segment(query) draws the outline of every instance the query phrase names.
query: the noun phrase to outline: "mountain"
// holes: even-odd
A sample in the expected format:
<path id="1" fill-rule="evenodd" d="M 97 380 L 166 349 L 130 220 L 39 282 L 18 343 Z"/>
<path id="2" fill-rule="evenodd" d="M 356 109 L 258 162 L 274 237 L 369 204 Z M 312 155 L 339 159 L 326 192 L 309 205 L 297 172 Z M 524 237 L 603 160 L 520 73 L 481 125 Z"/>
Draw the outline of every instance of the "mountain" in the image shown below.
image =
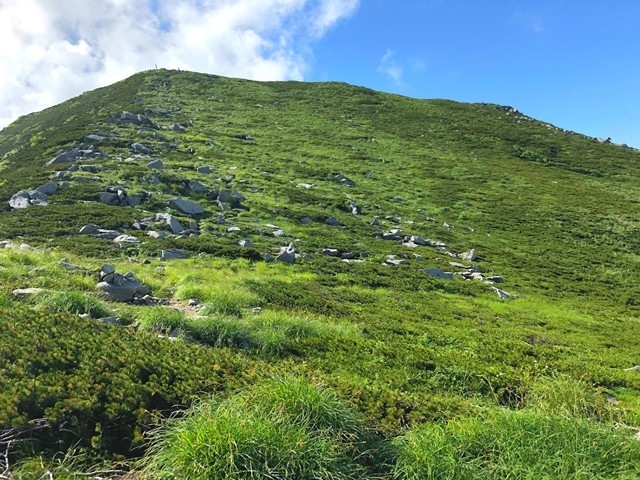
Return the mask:
<path id="1" fill-rule="evenodd" d="M 340 83 L 257 82 L 179 71 L 151 70 L 21 118 L 0 132 L 0 253 L 0 412 L 1 442 L 23 439 L 4 461 L 16 474 L 58 468 L 95 468 L 87 463 L 120 459 L 145 457 L 140 476 L 191 478 L 231 478 L 364 478 L 465 478 L 465 468 L 479 468 L 470 475 L 523 478 L 529 466 L 537 477 L 579 478 L 582 463 L 593 478 L 640 473 L 640 446 L 633 438 L 640 424 L 639 288 L 640 151 L 558 128 L 506 106 L 413 99 Z M 209 434 L 189 429 L 206 423 L 209 418 L 212 432 L 226 431 L 238 449 L 246 443 L 273 447 L 229 455 L 224 448 L 204 459 L 181 462 L 178 445 Z M 309 447 L 284 468 L 284 454 L 296 441 Z M 51 455 L 76 447 L 72 462 L 62 467 Z M 184 470 L 191 463 L 216 466 L 209 472 Z M 162 419 L 191 406 L 181 422 Z M 241 469 L 232 458 L 248 459 Z"/>

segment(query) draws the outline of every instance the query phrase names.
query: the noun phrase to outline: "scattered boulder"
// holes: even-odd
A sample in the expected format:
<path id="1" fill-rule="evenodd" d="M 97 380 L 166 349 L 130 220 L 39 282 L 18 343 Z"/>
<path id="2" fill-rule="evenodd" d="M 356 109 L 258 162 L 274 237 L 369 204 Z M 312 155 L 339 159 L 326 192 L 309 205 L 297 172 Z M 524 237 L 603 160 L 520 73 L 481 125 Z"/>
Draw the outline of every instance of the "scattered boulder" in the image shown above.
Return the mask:
<path id="1" fill-rule="evenodd" d="M 403 265 L 407 265 L 409 260 L 405 259 L 400 259 L 395 255 L 387 255 L 385 262 L 387 264 L 396 266 Z"/>
<path id="2" fill-rule="evenodd" d="M 335 216 L 330 216 L 325 220 L 325 224 L 332 226 L 340 226 L 341 224 L 338 218 L 334 217 Z"/>
<path id="3" fill-rule="evenodd" d="M 162 250 L 161 253 L 161 258 L 162 260 L 185 259 L 189 257 L 188 253 L 178 249 L 168 249 L 166 250 Z"/>
<path id="4" fill-rule="evenodd" d="M 183 213 L 190 215 L 196 215 L 204 213 L 204 208 L 200 205 L 196 203 L 177 197 L 169 201 L 169 206 Z"/>
<path id="5" fill-rule="evenodd" d="M 164 168 L 164 163 L 159 159 L 155 159 L 150 162 L 146 164 L 146 167 L 150 169 L 163 170 Z"/>
<path id="6" fill-rule="evenodd" d="M 427 274 L 433 277 L 448 280 L 453 280 L 454 276 L 455 275 L 451 272 L 446 272 L 438 268 L 430 268 L 428 269 L 422 270 Z"/>
<path id="7" fill-rule="evenodd" d="M 41 288 L 33 287 L 29 287 L 31 288 L 15 289 L 12 292 L 12 296 L 17 299 L 24 299 L 31 298 L 45 291 L 45 289 Z"/>
<path id="8" fill-rule="evenodd" d="M 340 255 L 340 251 L 337 249 L 329 248 L 325 248 L 320 252 L 324 255 L 328 256 L 337 257 Z"/>
<path id="9" fill-rule="evenodd" d="M 497 288 L 496 287 L 492 287 L 493 291 L 497 294 L 500 299 L 509 299 L 516 298 L 516 296 L 505 291 Z"/>
<path id="10" fill-rule="evenodd" d="M 463 260 L 470 261 L 475 261 L 477 257 L 475 248 L 468 251 L 460 254 L 459 253 L 458 257 Z"/>
<path id="11" fill-rule="evenodd" d="M 114 240 L 116 238 L 120 235 L 120 233 L 114 230 L 102 229 L 98 229 L 97 233 L 91 235 L 93 236 L 93 237 L 110 240 Z"/>
<path id="12" fill-rule="evenodd" d="M 12 196 L 9 201 L 10 207 L 14 209 L 23 209 L 32 206 L 48 206 L 47 195 L 39 190 L 21 190 Z"/>
<path id="13" fill-rule="evenodd" d="M 96 287 L 101 297 L 108 301 L 121 302 L 132 302 L 136 296 L 143 296 L 149 294 L 149 288 L 138 281 L 132 273 L 128 272 L 123 275 L 117 273 L 112 265 L 103 265 L 99 275 L 101 280 Z"/>
<path id="14" fill-rule="evenodd" d="M 240 240 L 238 243 L 239 246 L 245 248 L 253 248 L 253 242 L 249 239 L 242 239 L 244 240 Z"/>
<path id="15" fill-rule="evenodd" d="M 36 188 L 35 190 L 40 192 L 46 195 L 50 195 L 56 193 L 59 187 L 58 183 L 52 182 L 48 182 Z"/>
<path id="16" fill-rule="evenodd" d="M 124 234 L 120 235 L 114 239 L 113 240 L 114 243 L 123 244 L 125 243 L 134 244 L 140 243 L 140 240 L 133 236 Z"/>
<path id="17" fill-rule="evenodd" d="M 187 187 L 190 192 L 195 193 L 199 193 L 207 191 L 207 186 L 206 188 L 203 184 L 196 180 L 190 180 L 188 183 Z"/>
<path id="18" fill-rule="evenodd" d="M 288 246 L 282 247 L 274 261 L 289 264 L 294 264 L 296 259 L 296 251 L 292 242 Z"/>
<path id="19" fill-rule="evenodd" d="M 68 259 L 64 258 L 59 261 L 59 265 L 65 270 L 70 271 L 76 271 L 80 272 L 87 273 L 91 271 L 92 270 L 88 268 L 83 266 L 70 263 Z"/>
<path id="20" fill-rule="evenodd" d="M 82 143 L 78 146 L 68 150 L 62 150 L 57 153 L 55 157 L 48 161 L 45 165 L 48 166 L 74 162 L 78 160 L 87 160 L 103 158 L 107 157 L 101 150 L 97 149 L 92 145 L 84 143 Z"/>
<path id="21" fill-rule="evenodd" d="M 118 124 L 128 124 L 141 125 L 148 126 L 154 128 L 158 128 L 149 118 L 142 114 L 136 114 L 126 111 L 121 112 L 123 113 L 111 113 L 111 121 Z"/>
<path id="22" fill-rule="evenodd" d="M 152 148 L 148 147 L 143 144 L 136 142 L 132 144 L 131 143 L 130 149 L 137 153 L 139 153 L 145 155 L 150 155 L 152 152 Z"/>
<path id="23" fill-rule="evenodd" d="M 168 213 L 157 213 L 155 217 L 155 222 L 162 222 L 166 224 L 170 229 L 172 233 L 177 234 L 182 233 L 185 229 L 177 219 L 172 215 Z"/>
<path id="24" fill-rule="evenodd" d="M 201 174 L 210 174 L 212 171 L 210 167 L 208 166 L 202 166 L 197 168 L 197 172 Z"/>
<path id="25" fill-rule="evenodd" d="M 352 187 L 356 185 L 355 183 L 343 174 L 339 173 L 333 177 L 333 180 L 345 186 Z"/>
<path id="26" fill-rule="evenodd" d="M 147 195 L 145 194 L 141 194 L 129 195 L 126 190 L 115 187 L 105 187 L 104 191 L 99 194 L 99 201 L 107 205 L 124 207 L 127 206 L 134 207 L 139 205 L 143 202 Z"/>
<path id="27" fill-rule="evenodd" d="M 396 241 L 403 240 L 404 236 L 404 234 L 402 230 L 398 229 L 392 229 L 392 230 L 385 232 L 382 233 L 381 238 L 384 240 L 392 240 Z"/>
<path id="28" fill-rule="evenodd" d="M 354 201 L 350 200 L 347 205 L 348 209 L 350 210 L 353 215 L 357 215 L 361 213 L 361 209 L 360 208 Z"/>

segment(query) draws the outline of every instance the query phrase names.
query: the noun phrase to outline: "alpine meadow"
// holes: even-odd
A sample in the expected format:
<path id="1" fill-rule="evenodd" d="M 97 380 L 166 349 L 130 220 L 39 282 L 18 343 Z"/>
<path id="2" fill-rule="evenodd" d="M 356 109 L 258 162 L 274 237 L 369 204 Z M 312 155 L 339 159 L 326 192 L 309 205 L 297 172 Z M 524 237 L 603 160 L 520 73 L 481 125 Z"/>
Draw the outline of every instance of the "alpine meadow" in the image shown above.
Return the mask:
<path id="1" fill-rule="evenodd" d="M 17 479 L 490 479 L 640 479 L 640 150 L 562 129 L 507 106 L 414 99 L 341 83 L 261 82 L 161 69 L 147 71 L 19 119 L 0 132 L 0 353 L 0 478 Z"/>

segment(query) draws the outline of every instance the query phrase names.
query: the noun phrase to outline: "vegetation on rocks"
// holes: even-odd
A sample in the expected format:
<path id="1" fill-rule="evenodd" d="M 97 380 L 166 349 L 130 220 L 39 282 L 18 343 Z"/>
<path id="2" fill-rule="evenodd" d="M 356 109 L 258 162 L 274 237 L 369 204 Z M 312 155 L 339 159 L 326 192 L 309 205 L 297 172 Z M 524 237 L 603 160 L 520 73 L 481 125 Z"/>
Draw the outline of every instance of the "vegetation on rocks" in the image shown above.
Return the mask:
<path id="1" fill-rule="evenodd" d="M 639 304 L 640 152 L 609 144 L 529 118 L 512 107 L 412 99 L 337 83 L 256 82 L 185 72 L 152 70 L 22 118 L 0 132 L 0 232 L 0 351 L 0 453 L 0 473 L 20 478 L 78 478 L 88 471 L 153 478 L 633 478 L 640 473 L 640 362 L 637 339 Z"/>

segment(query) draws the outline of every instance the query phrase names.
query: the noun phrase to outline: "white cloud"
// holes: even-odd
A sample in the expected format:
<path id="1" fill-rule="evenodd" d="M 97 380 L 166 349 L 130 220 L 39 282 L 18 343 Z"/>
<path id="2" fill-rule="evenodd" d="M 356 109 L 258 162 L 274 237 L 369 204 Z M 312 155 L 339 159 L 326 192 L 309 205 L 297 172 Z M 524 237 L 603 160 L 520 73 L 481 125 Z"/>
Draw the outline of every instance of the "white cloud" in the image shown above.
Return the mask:
<path id="1" fill-rule="evenodd" d="M 353 14 L 360 0 L 0 0 L 0 128 L 20 115 L 47 107 L 84 91 L 115 82 L 140 70 L 158 67 L 185 69 L 259 80 L 303 79 L 312 42 L 326 34 L 335 24 Z"/>
<path id="2" fill-rule="evenodd" d="M 403 66 L 398 63 L 395 58 L 396 52 L 390 49 L 388 49 L 381 59 L 378 68 L 378 72 L 383 74 L 389 78 L 398 86 L 403 85 L 403 76 L 404 70 Z"/>

